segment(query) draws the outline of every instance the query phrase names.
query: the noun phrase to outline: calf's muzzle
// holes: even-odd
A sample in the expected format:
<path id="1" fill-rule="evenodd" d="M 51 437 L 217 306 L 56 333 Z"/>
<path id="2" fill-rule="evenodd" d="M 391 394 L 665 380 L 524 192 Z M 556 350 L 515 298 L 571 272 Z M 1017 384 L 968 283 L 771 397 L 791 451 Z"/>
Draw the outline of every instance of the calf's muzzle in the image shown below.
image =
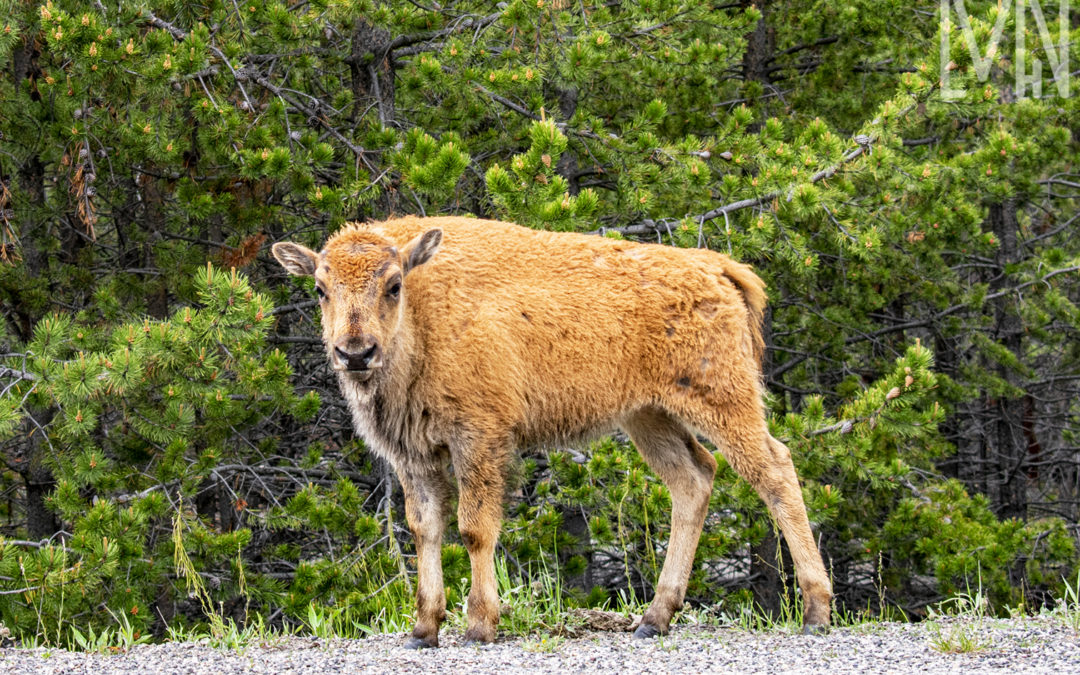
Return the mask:
<path id="1" fill-rule="evenodd" d="M 379 344 L 372 336 L 362 338 L 350 337 L 338 341 L 334 346 L 333 352 L 335 360 L 347 371 L 364 371 L 377 368 L 381 365 Z"/>

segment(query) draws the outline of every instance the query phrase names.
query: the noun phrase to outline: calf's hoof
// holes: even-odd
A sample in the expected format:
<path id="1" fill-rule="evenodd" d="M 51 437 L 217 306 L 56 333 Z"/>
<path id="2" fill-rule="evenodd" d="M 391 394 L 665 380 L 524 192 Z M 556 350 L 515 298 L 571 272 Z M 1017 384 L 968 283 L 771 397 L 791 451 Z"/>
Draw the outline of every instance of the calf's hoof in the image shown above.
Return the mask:
<path id="1" fill-rule="evenodd" d="M 808 635 L 824 635 L 828 633 L 829 629 L 829 624 L 813 624 L 805 623 L 801 634 Z"/>
<path id="2" fill-rule="evenodd" d="M 411 636 L 406 642 L 404 646 L 407 649 L 414 650 L 434 648 L 438 647 L 437 639 L 433 644 L 422 638 Z"/>
<path id="3" fill-rule="evenodd" d="M 652 638 L 658 635 L 665 635 L 667 632 L 647 623 L 641 623 L 633 633 L 633 639 L 647 639 Z"/>
<path id="4" fill-rule="evenodd" d="M 463 644 L 466 646 L 482 646 L 493 643 L 495 639 L 494 631 L 488 631 L 474 628 L 470 628 L 465 633 L 463 637 Z"/>

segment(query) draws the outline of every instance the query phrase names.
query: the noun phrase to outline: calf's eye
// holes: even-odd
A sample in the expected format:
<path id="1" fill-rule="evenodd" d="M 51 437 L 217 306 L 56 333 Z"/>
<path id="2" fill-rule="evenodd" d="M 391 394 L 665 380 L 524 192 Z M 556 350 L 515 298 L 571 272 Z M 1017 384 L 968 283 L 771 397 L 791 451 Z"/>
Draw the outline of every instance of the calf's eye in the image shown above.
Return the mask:
<path id="1" fill-rule="evenodd" d="M 387 288 L 386 293 L 388 297 L 392 298 L 396 298 L 399 296 L 401 288 L 401 281 L 395 281 L 390 284 Z"/>
<path id="2" fill-rule="evenodd" d="M 326 298 L 326 294 L 324 290 L 321 286 L 316 285 L 315 289 L 318 297 L 320 301 L 325 300 Z"/>

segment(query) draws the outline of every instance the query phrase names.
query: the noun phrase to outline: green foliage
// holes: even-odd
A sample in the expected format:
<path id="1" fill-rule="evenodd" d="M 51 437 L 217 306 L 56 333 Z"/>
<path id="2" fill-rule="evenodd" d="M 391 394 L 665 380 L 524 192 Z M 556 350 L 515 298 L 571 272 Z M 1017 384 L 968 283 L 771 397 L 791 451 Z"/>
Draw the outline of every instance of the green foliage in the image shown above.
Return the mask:
<path id="1" fill-rule="evenodd" d="M 393 160 L 394 166 L 400 171 L 404 183 L 426 197 L 436 201 L 444 200 L 450 195 L 469 162 L 469 155 L 460 150 L 461 142 L 451 134 L 438 141 L 418 129 L 413 129 L 406 136 L 403 149 Z"/>
<path id="2" fill-rule="evenodd" d="M 194 281 L 200 308 L 179 308 L 168 320 L 124 323 L 112 327 L 59 315 L 40 321 L 28 349 L 33 377 L 12 387 L 8 395 L 44 406 L 51 403 L 58 407 L 49 441 L 55 451 L 47 460 L 58 484 L 46 502 L 70 527 L 63 545 L 44 545 L 26 552 L 4 543 L 0 552 L 0 575 L 19 580 L 25 591 L 0 604 L 2 619 L 28 633 L 38 632 L 65 644 L 64 621 L 80 620 L 86 640 L 106 639 L 100 631 L 115 628 L 109 616 L 94 610 L 103 605 L 115 611 L 121 631 L 143 636 L 155 618 L 150 608 L 166 594 L 183 592 L 175 584 L 169 539 L 162 536 L 171 513 L 180 518 L 183 498 L 192 499 L 221 464 L 236 460 L 236 438 L 269 415 L 286 415 L 303 400 L 289 384 L 290 368 L 280 352 L 266 349 L 264 339 L 272 307 L 240 274 L 219 272 L 209 266 Z M 218 531 L 196 521 L 185 540 L 200 566 L 184 558 L 189 581 L 209 567 L 230 563 L 250 541 L 251 530 Z M 204 588 L 200 597 L 208 607 L 213 603 Z M 238 565 L 227 576 L 241 573 Z"/>
<path id="3" fill-rule="evenodd" d="M 586 189 L 571 197 L 566 179 L 555 171 L 561 154 L 566 149 L 567 141 L 554 122 L 535 122 L 530 129 L 531 145 L 525 153 L 514 156 L 510 162 L 511 172 L 507 171 L 498 164 L 491 165 L 486 174 L 486 183 L 501 216 L 506 219 L 536 227 L 560 230 L 574 230 L 588 224 L 597 206 L 597 197 L 594 191 Z"/>

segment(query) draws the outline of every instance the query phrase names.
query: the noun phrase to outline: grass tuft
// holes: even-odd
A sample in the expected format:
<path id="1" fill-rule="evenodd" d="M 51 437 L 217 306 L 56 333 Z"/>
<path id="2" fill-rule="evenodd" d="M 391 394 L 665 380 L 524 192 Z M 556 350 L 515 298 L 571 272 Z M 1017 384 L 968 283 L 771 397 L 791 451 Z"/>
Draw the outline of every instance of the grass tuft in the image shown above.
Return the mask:
<path id="1" fill-rule="evenodd" d="M 988 600 L 980 587 L 973 593 L 969 592 L 940 603 L 936 608 L 930 607 L 926 624 L 930 636 L 930 644 L 933 649 L 943 653 L 965 654 L 988 650 L 993 647 L 993 642 L 986 630 Z"/>
<path id="2" fill-rule="evenodd" d="M 1078 570 L 1075 584 L 1070 583 L 1068 579 L 1063 579 L 1064 592 L 1064 596 L 1061 601 L 1055 609 L 1053 613 L 1058 616 L 1074 631 L 1080 632 L 1080 570 Z"/>

